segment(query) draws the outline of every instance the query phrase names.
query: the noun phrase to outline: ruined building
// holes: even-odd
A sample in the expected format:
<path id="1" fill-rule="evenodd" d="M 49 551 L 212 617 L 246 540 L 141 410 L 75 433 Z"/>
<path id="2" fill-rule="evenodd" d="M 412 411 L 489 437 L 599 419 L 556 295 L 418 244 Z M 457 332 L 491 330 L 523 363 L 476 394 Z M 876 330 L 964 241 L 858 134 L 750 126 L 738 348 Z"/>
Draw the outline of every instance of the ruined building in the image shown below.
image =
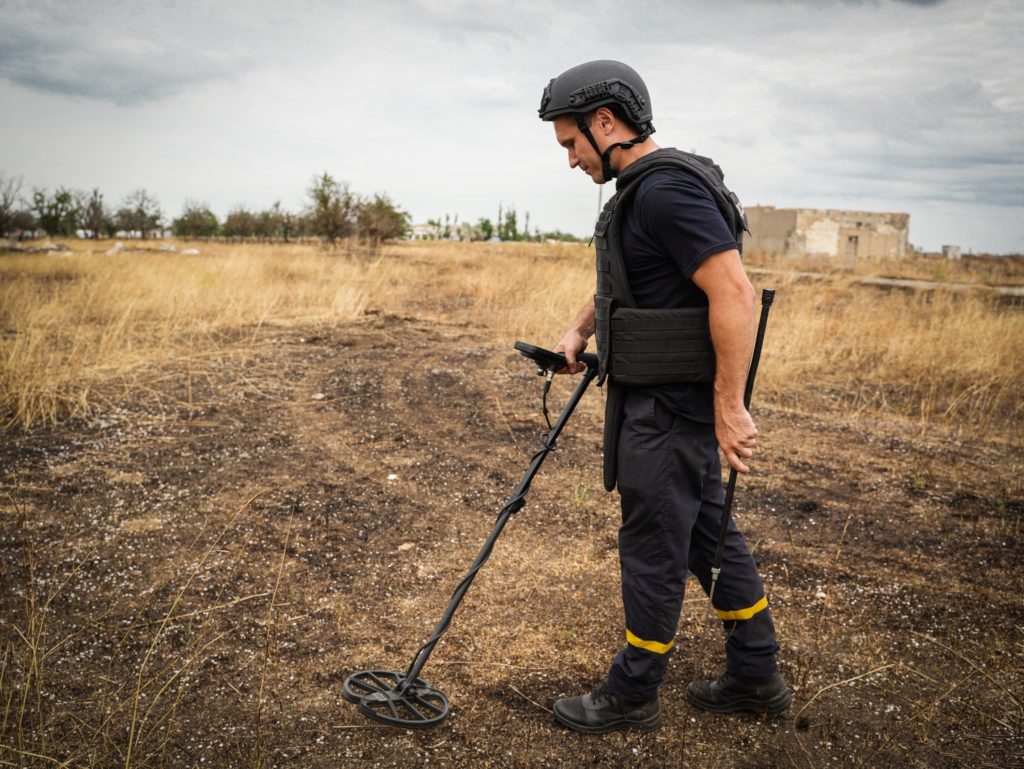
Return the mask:
<path id="1" fill-rule="evenodd" d="M 755 206 L 746 208 L 751 234 L 744 242 L 745 250 L 790 256 L 837 258 L 845 263 L 859 259 L 902 258 L 908 254 L 909 213 L 881 213 L 824 209 L 780 209 L 773 206 Z"/>

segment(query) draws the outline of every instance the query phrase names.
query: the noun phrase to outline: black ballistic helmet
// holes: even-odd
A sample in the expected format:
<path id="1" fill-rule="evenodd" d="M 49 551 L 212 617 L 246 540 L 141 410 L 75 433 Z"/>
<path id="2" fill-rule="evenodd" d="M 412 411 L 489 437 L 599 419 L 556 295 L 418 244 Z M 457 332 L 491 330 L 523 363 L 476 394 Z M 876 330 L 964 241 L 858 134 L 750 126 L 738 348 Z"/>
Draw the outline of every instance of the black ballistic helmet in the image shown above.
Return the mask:
<path id="1" fill-rule="evenodd" d="M 549 121 L 560 115 L 589 112 L 601 106 L 618 104 L 633 123 L 642 131 L 649 127 L 653 134 L 652 113 L 648 91 L 642 79 L 636 71 L 621 62 L 610 60 L 598 60 L 575 66 L 550 81 L 543 94 L 539 114 L 542 120 Z"/>
<path id="2" fill-rule="evenodd" d="M 597 60 L 575 66 L 550 81 L 543 93 L 539 113 L 541 120 L 550 121 L 561 115 L 574 115 L 578 127 L 601 157 L 602 161 L 603 180 L 608 181 L 616 176 L 610 164 L 611 152 L 616 148 L 626 148 L 645 141 L 655 130 L 652 121 L 653 115 L 647 88 L 639 74 L 626 64 L 612 60 Z M 639 136 L 629 141 L 612 144 L 602 153 L 583 115 L 600 107 L 617 105 L 639 131 Z"/>

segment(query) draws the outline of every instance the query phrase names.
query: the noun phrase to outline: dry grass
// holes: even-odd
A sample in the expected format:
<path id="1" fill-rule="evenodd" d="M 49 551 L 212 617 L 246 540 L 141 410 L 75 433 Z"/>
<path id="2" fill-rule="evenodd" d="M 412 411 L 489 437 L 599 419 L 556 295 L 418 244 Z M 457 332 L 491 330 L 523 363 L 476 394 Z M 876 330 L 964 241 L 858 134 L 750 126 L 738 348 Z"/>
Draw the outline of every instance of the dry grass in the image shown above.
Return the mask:
<path id="1" fill-rule="evenodd" d="M 809 409 L 825 400 L 838 402 L 851 410 L 903 414 L 927 425 L 936 423 L 955 429 L 982 429 L 1014 439 L 1024 418 L 1019 383 L 1024 372 L 1024 311 L 999 305 L 986 296 L 939 291 L 883 291 L 846 282 L 827 285 L 795 284 L 780 287 L 766 354 L 767 364 L 760 386 L 776 400 Z"/>
<path id="2" fill-rule="evenodd" d="M 27 428 L 36 423 L 54 423 L 64 417 L 84 415 L 95 403 L 94 385 L 119 379 L 131 381 L 141 366 L 170 359 L 223 354 L 254 338 L 266 320 L 299 320 L 311 317 L 342 321 L 358 317 L 366 306 L 366 291 L 375 285 L 368 264 L 350 276 L 351 265 L 302 247 L 247 251 L 221 247 L 211 256 L 185 256 L 158 252 L 117 254 L 78 252 L 49 255 L 10 255 L 0 258 L 0 323 L 3 329 L 0 405 L 6 425 Z"/>
<path id="3" fill-rule="evenodd" d="M 0 357 L 0 413 L 7 427 L 27 428 L 85 414 L 124 388 L 144 383 L 147 364 L 180 360 L 190 373 L 212 357 L 245 354 L 270 326 L 297 323 L 329 324 L 357 319 L 368 310 L 481 328 L 503 341 L 522 337 L 552 344 L 592 288 L 591 252 L 584 246 L 407 243 L 386 248 L 379 257 L 325 251 L 313 245 L 203 245 L 201 255 L 125 252 L 112 257 L 72 242 L 75 251 L 56 254 L 0 256 Z M 773 276 L 771 283 L 781 289 L 769 333 L 763 391 L 789 407 L 813 409 L 825 398 L 853 409 L 903 414 L 927 424 L 986 429 L 1012 438 L 1018 434 L 1023 415 L 1018 383 L 1024 376 L 1024 311 L 995 304 L 985 296 L 950 292 L 887 292 L 854 284 L 851 277 L 873 269 L 868 263 L 848 278 L 815 285 Z M 928 260 L 908 262 L 902 274 L 920 276 Z M 970 279 L 943 262 L 944 278 Z M 891 265 L 874 265 L 880 272 L 892 274 Z"/>
<path id="4" fill-rule="evenodd" d="M 135 604 L 132 618 L 112 627 L 109 617 L 123 607 L 111 606 L 69 634 L 56 605 L 66 592 L 80 592 L 89 582 L 89 563 L 98 557 L 93 549 L 66 566 L 73 544 L 67 541 L 72 522 L 67 521 L 64 540 L 56 544 L 40 535 L 27 507 L 18 500 L 19 489 L 1 499 L 3 512 L 13 512 L 18 521 L 20 545 L 17 561 L 5 566 L 4 577 L 20 576 L 16 593 L 23 593 L 22 609 L 5 618 L 7 634 L 0 671 L 0 766 L 107 766 L 97 757 L 110 749 L 125 768 L 159 762 L 167 746 L 168 726 L 176 720 L 181 699 L 201 662 L 205 662 L 227 634 L 217 630 L 218 612 L 263 595 L 247 596 L 220 604 L 221 592 L 215 594 L 212 606 L 191 614 L 180 611 L 195 581 L 207 579 L 211 561 L 221 559 L 233 549 L 230 560 L 236 568 L 251 536 L 226 536 L 251 517 L 254 498 L 247 501 L 227 521 L 192 564 L 185 565 L 166 576 Z M 53 674 L 66 660 L 67 649 L 94 635 L 103 636 L 107 651 L 104 673 L 88 681 L 99 718 L 90 724 L 83 711 L 65 711 L 52 701 Z M 180 638 L 182 621 L 187 622 L 184 642 Z M 66 756 L 62 762 L 53 758 L 54 753 Z M 60 722 L 70 722 L 71 726 L 54 727 Z M 16 764 L 5 761 L 5 756 L 17 759 Z M 55 633 L 50 623 L 63 629 Z"/>
<path id="5" fill-rule="evenodd" d="M 77 242 L 71 255 L 0 255 L 0 409 L 18 460 L 1 499 L 0 766 L 175 766 L 185 754 L 222 766 L 277 766 L 309 750 L 310 766 L 396 765 L 439 765 L 481 766 L 477 746 L 492 737 L 511 758 L 494 766 L 538 766 L 537 755 L 567 755 L 578 743 L 549 737 L 528 713 L 594 669 L 593 644 L 616 644 L 613 498 L 591 492 L 597 477 L 564 458 L 545 468 L 553 476 L 534 491 L 534 514 L 510 532 L 433 665 L 462 710 L 446 732 L 417 743 L 403 732 L 377 732 L 337 699 L 337 672 L 400 658 L 427 631 L 476 546 L 474 510 L 503 500 L 507 465 L 535 440 L 536 391 L 507 387 L 501 366 L 515 337 L 552 344 L 592 287 L 592 252 L 583 246 L 399 244 L 374 257 L 304 247 L 203 245 L 203 255 L 90 252 Z M 980 467 L 1004 447 L 952 454 L 920 471 L 919 450 L 851 440 L 842 410 L 894 415 L 926 425 L 1020 442 L 1024 312 L 974 293 L 883 291 L 840 277 L 814 283 L 773 275 L 777 295 L 756 399 L 787 410 L 765 418 L 778 432 L 765 475 L 745 481 L 744 515 L 753 523 L 785 642 L 787 674 L 801 689 L 792 741 L 783 743 L 755 721 L 675 724 L 660 743 L 600 741 L 588 749 L 618 757 L 642 749 L 645 765 L 675 766 L 687 751 L 710 751 L 724 767 L 756 740 L 816 767 L 830 762 L 833 742 L 859 766 L 903 765 L 918 750 L 946 749 L 928 732 L 955 722 L 998 752 L 1020 733 L 1021 709 L 1012 657 L 1021 631 L 1001 621 L 1019 587 L 1020 487 L 1011 452 L 987 495 Z M 81 425 L 47 433 L 34 428 L 88 413 L 148 385 L 161 398 L 188 397 L 158 377 L 198 377 L 211 373 L 189 416 L 153 429 L 164 409 L 130 408 L 111 429 Z M 495 375 L 489 387 L 457 355 L 484 337 L 479 359 Z M 580 410 L 580 437 L 599 434 L 600 400 L 593 396 Z M 365 318 L 322 345 L 306 344 L 307 330 Z M 969 562 L 990 564 L 991 582 L 944 578 Z M 254 372 L 256 399 L 229 401 Z M 711 655 L 691 643 L 687 666 Z M 687 603 L 703 616 L 706 604 L 696 589 Z M 387 377 L 377 367 L 384 345 L 389 349 Z M 251 356 L 255 365 L 214 367 Z M 827 599 L 808 605 L 817 584 Z M 964 727 L 967 709 L 982 714 Z M 417 354 L 418 366 L 395 364 Z"/>
<path id="6" fill-rule="evenodd" d="M 959 260 L 951 260 L 936 256 L 911 255 L 902 259 L 834 259 L 826 257 L 795 257 L 750 250 L 744 257 L 748 265 L 775 269 L 861 276 L 883 276 L 897 278 L 985 285 L 1024 286 L 1024 256 L 1016 255 L 1003 257 L 986 255 L 968 255 Z"/>
<path id="7" fill-rule="evenodd" d="M 315 246 L 203 246 L 203 255 L 124 252 L 114 256 L 88 251 L 75 242 L 76 252 L 0 256 L 0 360 L 0 412 L 7 427 L 28 428 L 88 414 L 103 395 L 94 388 L 120 380 L 132 387 L 145 364 L 244 353 L 268 324 L 333 323 L 357 319 L 370 306 L 384 313 L 415 314 L 445 322 L 475 322 L 523 335 L 552 334 L 583 296 L 584 250 L 555 248 L 530 253 L 513 246 L 482 246 L 470 249 L 434 244 L 393 247 L 380 258 L 325 251 Z M 569 285 L 563 279 L 567 263 L 579 262 Z"/>

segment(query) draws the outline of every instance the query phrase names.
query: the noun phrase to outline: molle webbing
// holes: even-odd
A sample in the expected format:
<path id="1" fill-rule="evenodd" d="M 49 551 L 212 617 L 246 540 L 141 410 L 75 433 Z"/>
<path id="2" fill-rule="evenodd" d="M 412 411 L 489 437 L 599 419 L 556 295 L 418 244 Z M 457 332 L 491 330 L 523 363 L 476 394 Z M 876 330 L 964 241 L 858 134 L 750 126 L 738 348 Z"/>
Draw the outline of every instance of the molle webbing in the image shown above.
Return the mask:
<path id="1" fill-rule="evenodd" d="M 629 386 L 649 386 L 675 382 L 713 381 L 715 369 L 715 355 L 711 341 L 707 308 L 659 310 L 619 307 L 611 315 L 611 362 L 616 382 Z"/>

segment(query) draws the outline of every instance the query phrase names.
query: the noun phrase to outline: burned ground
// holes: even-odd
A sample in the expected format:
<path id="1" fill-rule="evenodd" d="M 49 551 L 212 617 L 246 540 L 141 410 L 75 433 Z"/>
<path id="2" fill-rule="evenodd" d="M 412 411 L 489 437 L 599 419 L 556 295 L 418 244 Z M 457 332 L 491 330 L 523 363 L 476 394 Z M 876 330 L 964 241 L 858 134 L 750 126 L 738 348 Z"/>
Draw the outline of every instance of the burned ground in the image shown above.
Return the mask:
<path id="1" fill-rule="evenodd" d="M 364 667 L 402 670 L 432 629 L 538 444 L 541 383 L 526 360 L 466 327 L 372 314 L 348 326 L 275 329 L 260 345 L 184 367 L 176 364 L 107 394 L 109 405 L 87 420 L 5 437 L 0 454 L 4 492 L 0 536 L 4 652 L 2 761 L 15 766 L 618 767 L 1008 766 L 1024 762 L 1024 626 L 1021 516 L 1024 506 L 1018 449 L 982 438 L 955 439 L 865 414 L 799 412 L 768 402 L 754 408 L 763 437 L 756 473 L 741 480 L 736 513 L 762 569 L 782 644 L 781 666 L 795 693 L 793 711 L 778 719 L 712 716 L 690 708 L 682 695 L 688 680 L 720 672 L 722 637 L 692 581 L 663 699 L 666 723 L 657 733 L 582 737 L 555 725 L 551 700 L 598 684 L 623 635 L 615 548 L 617 501 L 600 489 L 601 391 L 592 388 L 535 483 L 525 509 L 514 517 L 422 675 L 452 701 L 452 716 L 435 730 L 407 731 L 372 724 L 340 697 L 345 676 Z M 571 385 L 559 378 L 551 395 L 559 408 Z"/>

